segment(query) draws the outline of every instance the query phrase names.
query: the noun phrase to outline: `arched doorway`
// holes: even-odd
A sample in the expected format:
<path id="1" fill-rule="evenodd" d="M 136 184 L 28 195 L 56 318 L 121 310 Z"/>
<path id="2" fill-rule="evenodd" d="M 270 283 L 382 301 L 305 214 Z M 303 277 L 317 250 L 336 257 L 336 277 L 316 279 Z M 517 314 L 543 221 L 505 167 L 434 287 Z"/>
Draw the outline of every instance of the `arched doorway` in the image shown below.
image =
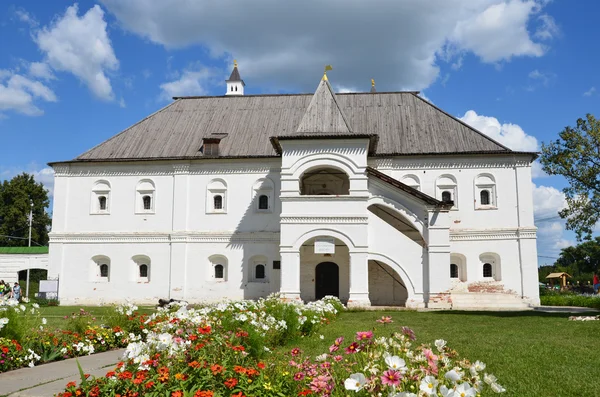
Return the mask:
<path id="1" fill-rule="evenodd" d="M 315 298 L 318 300 L 328 295 L 339 297 L 339 268 L 337 264 L 332 262 L 322 262 L 315 267 Z"/>

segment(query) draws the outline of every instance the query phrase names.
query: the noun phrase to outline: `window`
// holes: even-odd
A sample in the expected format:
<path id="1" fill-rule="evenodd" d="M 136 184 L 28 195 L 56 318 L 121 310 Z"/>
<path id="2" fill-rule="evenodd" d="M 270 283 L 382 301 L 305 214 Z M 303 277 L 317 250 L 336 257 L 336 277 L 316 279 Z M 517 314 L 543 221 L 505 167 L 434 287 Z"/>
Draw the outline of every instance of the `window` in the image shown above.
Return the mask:
<path id="1" fill-rule="evenodd" d="M 92 190 L 91 206 L 90 213 L 93 214 L 109 214 L 109 204 L 110 194 L 111 188 L 109 182 L 101 180 L 96 182 L 93 187 Z"/>
<path id="2" fill-rule="evenodd" d="M 349 189 L 350 185 L 348 176 L 343 170 L 329 167 L 325 168 L 319 168 L 306 171 L 302 176 L 300 180 L 300 189 L 301 195 L 349 195 Z"/>
<path id="3" fill-rule="evenodd" d="M 457 264 L 451 264 L 450 267 L 450 278 L 457 278 L 459 277 L 459 273 L 458 266 Z"/>
<path id="4" fill-rule="evenodd" d="M 420 183 L 419 178 L 415 175 L 404 175 L 406 176 L 402 177 L 401 182 L 408 186 L 413 188 L 417 190 L 421 190 L 420 187 Z"/>
<path id="5" fill-rule="evenodd" d="M 489 205 L 490 203 L 490 194 L 488 190 L 482 190 L 480 193 L 480 201 L 482 205 Z"/>
<path id="6" fill-rule="evenodd" d="M 224 269 L 223 265 L 217 264 L 219 265 L 214 266 L 214 278 L 217 279 L 223 279 L 224 277 Z"/>
<path id="7" fill-rule="evenodd" d="M 259 210 L 267 210 L 269 207 L 269 200 L 268 196 L 264 195 L 260 195 L 259 198 L 259 202 L 258 207 L 259 205 Z"/>
<path id="8" fill-rule="evenodd" d="M 210 181 L 207 187 L 206 212 L 208 214 L 214 213 L 218 213 L 222 214 L 227 212 L 227 185 L 225 181 L 221 179 L 214 179 Z"/>
<path id="9" fill-rule="evenodd" d="M 483 277 L 490 278 L 493 276 L 492 267 L 493 266 L 489 263 L 485 263 L 483 266 Z"/>
<path id="10" fill-rule="evenodd" d="M 103 278 L 108 278 L 109 276 L 109 266 L 106 264 L 101 264 L 100 267 L 100 277 Z"/>
<path id="11" fill-rule="evenodd" d="M 144 264 L 141 264 L 139 268 L 139 277 L 142 278 L 147 278 L 148 276 L 148 265 Z"/>
<path id="12" fill-rule="evenodd" d="M 135 255 L 132 259 L 135 270 L 133 273 L 134 277 L 133 281 L 138 282 L 146 283 L 150 282 L 151 272 L 151 261 L 149 257 L 145 255 Z"/>
<path id="13" fill-rule="evenodd" d="M 223 199 L 221 195 L 215 195 L 214 198 L 214 209 L 217 210 L 222 210 L 223 208 Z"/>
<path id="14" fill-rule="evenodd" d="M 281 261 L 277 260 L 279 261 L 273 261 L 273 269 L 276 270 L 280 270 L 281 268 Z"/>
<path id="15" fill-rule="evenodd" d="M 452 201 L 452 195 L 450 191 L 443 191 L 442 194 L 442 201 L 444 202 L 448 202 Z"/>
<path id="16" fill-rule="evenodd" d="M 106 211 L 107 209 L 107 200 L 106 196 L 99 196 L 98 199 L 99 210 L 102 211 Z"/>
<path id="17" fill-rule="evenodd" d="M 152 200 L 150 196 L 146 195 L 144 196 L 143 197 L 143 206 L 144 210 L 151 210 L 151 200 Z"/>
<path id="18" fill-rule="evenodd" d="M 222 255 L 213 255 L 209 257 L 210 265 L 211 263 L 209 278 L 216 282 L 226 282 L 228 277 L 228 261 L 226 257 Z"/>
<path id="19" fill-rule="evenodd" d="M 137 194 L 136 201 L 136 213 L 141 213 L 145 214 L 150 213 L 154 213 L 156 204 L 155 201 L 155 186 L 153 181 L 149 180 L 143 180 L 138 183 L 136 190 Z"/>
<path id="20" fill-rule="evenodd" d="M 259 213 L 271 213 L 273 210 L 274 184 L 271 179 L 267 178 L 261 178 L 254 183 L 252 192 L 254 204 L 255 211 Z"/>
<path id="21" fill-rule="evenodd" d="M 489 174 L 480 174 L 475 179 L 475 193 L 476 197 L 475 204 L 475 209 L 494 209 L 497 207 L 496 200 L 496 184 L 493 175 Z"/>
<path id="22" fill-rule="evenodd" d="M 265 266 L 262 264 L 258 264 L 255 268 L 255 278 L 258 279 L 265 279 Z"/>
<path id="23" fill-rule="evenodd" d="M 452 209 L 458 209 L 457 184 L 455 177 L 451 175 L 441 175 L 436 181 L 436 198 L 441 201 L 446 203 L 451 202 L 453 203 Z"/>

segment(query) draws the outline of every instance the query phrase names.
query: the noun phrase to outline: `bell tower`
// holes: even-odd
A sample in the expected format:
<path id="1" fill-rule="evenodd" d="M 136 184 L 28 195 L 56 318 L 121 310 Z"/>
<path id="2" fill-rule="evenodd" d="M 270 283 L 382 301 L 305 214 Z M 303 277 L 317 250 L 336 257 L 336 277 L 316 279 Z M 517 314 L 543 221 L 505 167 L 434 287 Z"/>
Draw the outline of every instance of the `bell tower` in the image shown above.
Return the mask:
<path id="1" fill-rule="evenodd" d="M 245 84 L 240 75 L 238 69 L 237 61 L 234 59 L 234 67 L 228 80 L 226 80 L 227 88 L 226 95 L 244 95 L 244 90 Z"/>

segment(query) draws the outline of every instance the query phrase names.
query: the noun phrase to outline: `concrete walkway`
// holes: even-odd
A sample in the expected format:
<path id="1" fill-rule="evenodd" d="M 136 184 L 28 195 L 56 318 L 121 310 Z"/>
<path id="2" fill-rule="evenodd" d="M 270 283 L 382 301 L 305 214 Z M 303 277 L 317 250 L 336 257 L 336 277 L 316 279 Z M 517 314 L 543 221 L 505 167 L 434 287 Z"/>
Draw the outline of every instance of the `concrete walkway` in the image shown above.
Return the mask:
<path id="1" fill-rule="evenodd" d="M 51 397 L 64 390 L 67 383 L 71 381 L 80 382 L 80 377 L 76 359 L 69 359 L 67 360 L 45 364 L 30 368 L 24 368 L 0 374 L 0 396 L 21 397 Z M 84 372 L 96 376 L 103 376 L 114 367 L 121 358 L 125 350 L 121 349 L 87 356 L 79 357 L 78 360 Z"/>
<path id="2" fill-rule="evenodd" d="M 600 310 L 592 308 L 582 307 L 560 306 L 541 306 L 533 308 L 536 311 L 552 313 L 564 313 L 583 314 L 587 314 L 592 315 L 597 314 Z"/>

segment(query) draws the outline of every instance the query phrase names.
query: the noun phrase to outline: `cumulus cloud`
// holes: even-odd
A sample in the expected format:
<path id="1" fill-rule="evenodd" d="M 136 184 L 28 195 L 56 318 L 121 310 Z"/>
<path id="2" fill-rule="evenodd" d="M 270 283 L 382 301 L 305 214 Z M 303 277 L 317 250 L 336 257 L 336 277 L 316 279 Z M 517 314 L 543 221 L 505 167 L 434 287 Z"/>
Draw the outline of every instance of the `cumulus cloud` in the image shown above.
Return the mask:
<path id="1" fill-rule="evenodd" d="M 111 84 L 107 73 L 118 69 L 119 64 L 112 47 L 107 31 L 107 25 L 104 19 L 104 12 L 101 7 L 97 5 L 88 10 L 84 15 L 79 16 L 77 3 L 67 8 L 64 14 L 56 19 L 49 25 L 35 32 L 34 38 L 41 51 L 45 54 L 46 61 L 54 70 L 70 72 L 87 85 L 94 95 L 103 100 L 113 100 L 114 96 Z"/>
<path id="2" fill-rule="evenodd" d="M 47 80 L 51 80 L 56 79 L 51 69 L 48 64 L 41 62 L 33 62 L 29 64 L 29 70 L 28 72 L 30 76 Z"/>
<path id="3" fill-rule="evenodd" d="M 55 94 L 50 88 L 39 81 L 34 80 L 22 75 L 6 70 L 0 70 L 0 115 L 5 111 L 12 111 L 31 116 L 38 116 L 44 113 L 36 104 L 40 101 L 51 102 L 56 102 L 57 98 Z"/>
<path id="4" fill-rule="evenodd" d="M 39 22 L 29 13 L 25 10 L 21 8 L 15 10 L 15 15 L 20 21 L 25 23 L 31 26 L 31 27 L 35 27 L 39 25 Z"/>
<path id="5" fill-rule="evenodd" d="M 473 110 L 468 110 L 465 115 L 459 119 L 470 125 L 476 129 L 513 150 L 520 151 L 538 151 L 538 142 L 535 137 L 527 134 L 524 131 L 519 125 L 508 123 L 501 124 L 497 118 L 488 116 L 479 115 Z"/>
<path id="6" fill-rule="evenodd" d="M 49 197 L 53 197 L 54 187 L 54 172 L 52 168 L 48 167 L 39 168 L 37 164 L 33 163 L 21 168 L 19 167 L 4 167 L 0 166 L 0 181 L 9 179 L 24 172 L 33 175 L 37 183 L 42 183 L 47 190 Z"/>
<path id="7" fill-rule="evenodd" d="M 550 17 L 543 14 L 545 2 L 533 0 L 405 0 L 382 0 L 375 2 L 349 2 L 342 0 L 287 2 L 272 0 L 258 0 L 247 6 L 232 0 L 209 2 L 181 0 L 129 0 L 100 0 L 124 28 L 165 47 L 174 48 L 198 44 L 205 46 L 213 57 L 228 60 L 233 56 L 240 62 L 240 69 L 246 81 L 262 87 L 288 87 L 310 91 L 321 76 L 324 64 L 334 65 L 330 80 L 344 87 L 355 87 L 363 91 L 369 91 L 369 78 L 375 78 L 381 90 L 411 89 L 420 90 L 428 87 L 438 78 L 440 61 L 459 66 L 464 53 L 473 53 L 484 62 L 498 62 L 521 56 L 540 57 L 548 50 L 542 41 L 551 38 Z"/>
<path id="8" fill-rule="evenodd" d="M 200 95 L 206 95 L 209 81 L 214 75 L 213 71 L 204 67 L 198 67 L 194 68 L 188 69 L 180 73 L 176 79 L 162 84 L 160 86 L 162 99 L 169 100 L 173 97 L 179 96 Z"/>
<path id="9" fill-rule="evenodd" d="M 538 229 L 538 252 L 547 256 L 558 256 L 561 249 L 576 244 L 574 241 L 565 237 L 565 221 L 558 217 L 558 212 L 567 206 L 567 203 L 564 194 L 556 188 L 549 186 L 539 186 L 532 184 L 535 222 Z"/>

